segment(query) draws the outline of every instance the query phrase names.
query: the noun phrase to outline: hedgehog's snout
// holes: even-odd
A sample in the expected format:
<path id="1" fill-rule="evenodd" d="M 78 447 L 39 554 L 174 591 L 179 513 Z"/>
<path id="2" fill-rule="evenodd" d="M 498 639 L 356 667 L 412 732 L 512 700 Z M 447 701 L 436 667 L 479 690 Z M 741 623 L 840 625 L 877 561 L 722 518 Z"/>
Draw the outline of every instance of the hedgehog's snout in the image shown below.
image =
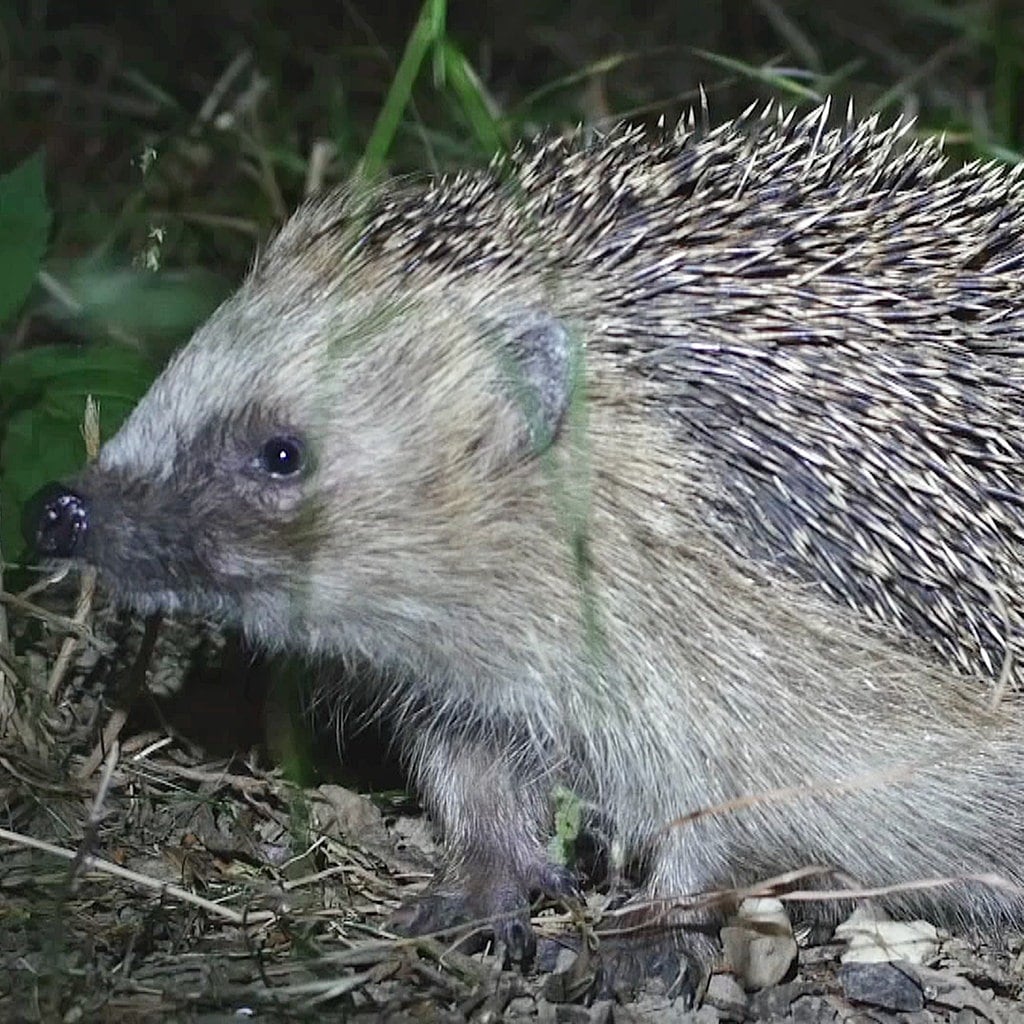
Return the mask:
<path id="1" fill-rule="evenodd" d="M 63 485 L 52 483 L 42 488 L 29 503 L 26 510 L 25 527 L 26 539 L 41 556 L 66 558 L 80 554 L 89 524 L 90 507 L 88 499 Z"/>

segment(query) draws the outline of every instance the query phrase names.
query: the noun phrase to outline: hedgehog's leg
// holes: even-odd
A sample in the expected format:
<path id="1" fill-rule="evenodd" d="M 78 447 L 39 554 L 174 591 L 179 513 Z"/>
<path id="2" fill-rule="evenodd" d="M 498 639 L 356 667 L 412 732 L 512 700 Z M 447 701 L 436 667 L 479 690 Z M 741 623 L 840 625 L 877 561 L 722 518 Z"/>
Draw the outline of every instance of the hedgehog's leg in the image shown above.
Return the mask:
<path id="1" fill-rule="evenodd" d="M 475 920 L 505 945 L 510 959 L 528 963 L 533 957 L 537 945 L 528 919 L 531 896 L 539 893 L 555 899 L 577 900 L 579 893 L 572 873 L 548 860 L 544 843 L 549 832 L 551 781 L 535 757 L 525 755 L 523 746 L 451 734 L 451 730 L 428 730 L 417 737 L 414 761 L 416 778 L 426 805 L 440 828 L 446 857 L 429 888 L 414 907 L 400 912 L 394 924 L 411 935 L 446 929 Z"/>

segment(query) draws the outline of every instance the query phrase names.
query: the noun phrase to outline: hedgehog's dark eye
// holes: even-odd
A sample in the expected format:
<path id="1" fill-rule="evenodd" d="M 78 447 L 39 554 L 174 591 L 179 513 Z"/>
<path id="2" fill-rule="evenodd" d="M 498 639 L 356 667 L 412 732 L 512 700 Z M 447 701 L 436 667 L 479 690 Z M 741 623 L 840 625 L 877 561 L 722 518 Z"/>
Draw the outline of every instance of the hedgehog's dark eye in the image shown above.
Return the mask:
<path id="1" fill-rule="evenodd" d="M 275 478 L 291 477 L 304 468 L 304 456 L 302 444 L 294 437 L 284 436 L 275 436 L 268 440 L 262 447 L 257 457 L 257 464 L 263 471 Z"/>

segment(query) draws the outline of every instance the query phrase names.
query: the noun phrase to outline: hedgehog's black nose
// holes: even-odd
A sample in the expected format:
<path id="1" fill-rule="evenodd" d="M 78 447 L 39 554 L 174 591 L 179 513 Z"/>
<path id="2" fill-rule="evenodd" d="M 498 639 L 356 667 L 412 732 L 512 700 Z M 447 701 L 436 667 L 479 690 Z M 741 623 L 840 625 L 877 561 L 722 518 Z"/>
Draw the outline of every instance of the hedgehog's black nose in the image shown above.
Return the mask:
<path id="1" fill-rule="evenodd" d="M 89 506 L 85 498 L 60 484 L 49 484 L 40 490 L 26 507 L 25 532 L 28 543 L 42 556 L 69 557 L 79 552 L 89 523 Z"/>

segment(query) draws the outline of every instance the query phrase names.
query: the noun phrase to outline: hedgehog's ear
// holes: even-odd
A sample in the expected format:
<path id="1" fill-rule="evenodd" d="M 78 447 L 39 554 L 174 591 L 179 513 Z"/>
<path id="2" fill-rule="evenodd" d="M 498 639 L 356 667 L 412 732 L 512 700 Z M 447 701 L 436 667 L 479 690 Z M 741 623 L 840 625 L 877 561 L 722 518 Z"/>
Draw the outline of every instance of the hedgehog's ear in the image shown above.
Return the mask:
<path id="1" fill-rule="evenodd" d="M 547 312 L 534 308 L 521 308 L 501 317 L 495 325 L 494 336 L 498 343 L 498 355 L 503 385 L 511 399 L 519 422 L 513 447 L 521 451 L 540 453 L 550 446 L 559 431 L 571 404 L 575 382 L 581 370 L 581 352 L 579 342 L 568 324 Z"/>

